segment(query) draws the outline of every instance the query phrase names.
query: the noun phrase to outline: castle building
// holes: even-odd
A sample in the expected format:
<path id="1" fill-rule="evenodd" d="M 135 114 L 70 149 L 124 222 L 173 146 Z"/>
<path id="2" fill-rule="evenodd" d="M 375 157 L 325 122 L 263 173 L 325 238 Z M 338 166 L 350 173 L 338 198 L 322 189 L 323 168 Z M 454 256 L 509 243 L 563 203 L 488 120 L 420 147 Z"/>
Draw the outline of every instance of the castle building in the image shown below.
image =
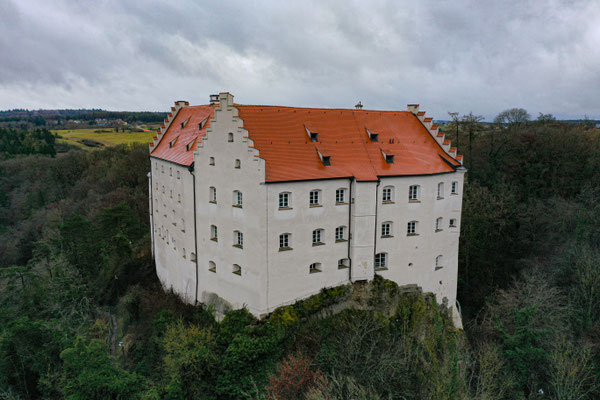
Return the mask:
<path id="1" fill-rule="evenodd" d="M 375 274 L 403 285 L 418 285 L 426 292 L 434 292 L 439 303 L 446 300 L 455 313 L 458 250 L 464 173 L 461 157 L 418 105 L 408 105 L 408 111 L 378 111 L 361 109 L 327 109 L 235 104 L 230 93 L 213 94 L 209 105 L 191 106 L 183 101 L 176 102 L 150 147 L 151 172 L 149 178 L 152 243 L 158 277 L 166 289 L 171 289 L 189 303 L 209 303 L 220 309 L 247 307 L 250 312 L 259 317 L 277 308 L 317 293 L 323 288 L 374 278 Z"/>

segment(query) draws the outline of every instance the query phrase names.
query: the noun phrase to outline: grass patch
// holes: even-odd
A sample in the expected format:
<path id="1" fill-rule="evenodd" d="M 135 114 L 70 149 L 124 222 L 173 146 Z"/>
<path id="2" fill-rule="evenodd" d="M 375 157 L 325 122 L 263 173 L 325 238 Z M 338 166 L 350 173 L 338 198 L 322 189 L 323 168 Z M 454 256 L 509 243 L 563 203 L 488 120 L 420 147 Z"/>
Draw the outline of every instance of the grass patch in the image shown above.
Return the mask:
<path id="1" fill-rule="evenodd" d="M 56 141 L 77 146 L 86 149 L 98 149 L 107 146 L 113 146 L 121 144 L 146 143 L 150 143 L 155 135 L 155 132 L 117 132 L 105 130 L 99 130 L 95 127 L 90 129 L 55 130 L 51 132 L 61 136 Z M 91 147 L 85 145 L 86 141 L 98 142 L 105 146 Z"/>

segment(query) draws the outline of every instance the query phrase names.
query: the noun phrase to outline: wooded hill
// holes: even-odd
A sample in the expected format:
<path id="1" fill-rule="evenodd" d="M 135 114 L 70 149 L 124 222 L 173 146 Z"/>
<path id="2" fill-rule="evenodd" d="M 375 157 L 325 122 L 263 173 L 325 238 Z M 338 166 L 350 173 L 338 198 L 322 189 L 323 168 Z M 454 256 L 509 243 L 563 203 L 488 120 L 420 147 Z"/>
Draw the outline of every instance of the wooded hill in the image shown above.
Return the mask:
<path id="1" fill-rule="evenodd" d="M 58 158 L 39 154 L 16 156 L 0 162 L 0 399 L 184 399 L 540 399 L 592 399 L 600 397 L 600 132 L 587 126 L 566 124 L 545 117 L 533 122 L 521 113 L 501 114 L 495 124 L 481 125 L 473 114 L 457 117 L 444 129 L 464 155 L 468 171 L 465 187 L 459 263 L 459 297 L 463 310 L 464 331 L 454 330 L 445 311 L 427 295 L 404 293 L 390 282 L 379 279 L 368 285 L 360 284 L 331 289 L 292 306 L 280 309 L 261 322 L 244 310 L 229 312 L 223 321 L 217 323 L 210 308 L 188 306 L 159 288 L 150 254 L 146 173 L 149 169 L 147 146 L 117 147 L 91 152 L 71 151 Z"/>

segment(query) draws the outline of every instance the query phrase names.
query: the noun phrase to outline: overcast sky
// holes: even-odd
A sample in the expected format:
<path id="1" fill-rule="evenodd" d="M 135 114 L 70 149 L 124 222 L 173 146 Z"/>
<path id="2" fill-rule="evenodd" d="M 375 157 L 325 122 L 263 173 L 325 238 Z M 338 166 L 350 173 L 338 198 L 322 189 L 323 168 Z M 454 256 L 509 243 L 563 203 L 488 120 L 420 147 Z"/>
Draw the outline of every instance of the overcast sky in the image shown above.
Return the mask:
<path id="1" fill-rule="evenodd" d="M 447 111 L 473 112 L 491 119 L 505 108 L 524 107 L 535 117 L 541 111 L 561 118 L 600 117 L 600 0 L 422 1 L 214 1 L 0 0 L 0 109 L 23 108 L 90 108 L 167 111 L 177 98 L 196 104 L 207 104 L 209 94 L 229 90 L 239 103 L 321 107 L 352 107 L 360 100 L 368 109 L 405 109 L 407 103 L 418 103 L 434 118 L 447 119 Z"/>

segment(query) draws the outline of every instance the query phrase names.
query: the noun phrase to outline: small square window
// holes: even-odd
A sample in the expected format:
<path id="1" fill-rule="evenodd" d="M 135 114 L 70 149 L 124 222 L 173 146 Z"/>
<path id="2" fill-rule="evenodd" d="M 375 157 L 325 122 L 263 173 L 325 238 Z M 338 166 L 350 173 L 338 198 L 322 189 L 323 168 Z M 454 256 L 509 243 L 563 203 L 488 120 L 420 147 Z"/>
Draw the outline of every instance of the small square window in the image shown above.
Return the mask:
<path id="1" fill-rule="evenodd" d="M 449 227 L 456 227 L 457 225 L 456 219 L 453 218 L 449 220 Z"/>
<path id="2" fill-rule="evenodd" d="M 386 155 L 385 157 L 386 163 L 390 164 L 394 163 L 394 155 Z"/>

